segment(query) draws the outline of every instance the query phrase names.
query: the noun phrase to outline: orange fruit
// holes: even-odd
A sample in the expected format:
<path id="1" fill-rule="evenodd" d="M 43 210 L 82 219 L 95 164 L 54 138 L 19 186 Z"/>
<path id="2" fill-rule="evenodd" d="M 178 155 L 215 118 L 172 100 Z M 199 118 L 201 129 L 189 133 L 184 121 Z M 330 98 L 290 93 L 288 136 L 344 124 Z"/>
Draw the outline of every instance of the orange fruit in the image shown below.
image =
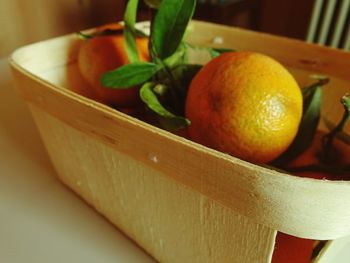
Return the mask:
<path id="1" fill-rule="evenodd" d="M 275 248 L 272 259 L 272 263 L 309 263 L 312 256 L 312 252 L 314 247 L 315 241 L 308 239 L 304 239 L 296 237 L 279 232 L 276 237 Z"/>
<path id="2" fill-rule="evenodd" d="M 256 163 L 268 163 L 284 152 L 294 139 L 299 126 L 302 114 L 302 96 L 299 86 L 291 74 L 277 61 L 265 55 L 252 52 L 229 52 L 223 54 L 207 63 L 195 76 L 190 85 L 186 102 L 186 116 L 192 122 L 188 129 L 190 138 L 197 142 L 248 161 Z"/>
<path id="3" fill-rule="evenodd" d="M 302 153 L 287 164 L 282 168 L 288 169 L 307 166 L 313 165 L 317 165 L 322 164 L 322 142 L 326 132 L 321 130 L 317 131 L 310 147 L 308 148 Z M 338 168 L 346 165 L 350 165 L 350 146 L 344 142 L 336 138 L 333 141 L 333 149 L 330 156 L 331 159 L 329 161 L 331 166 Z M 319 179 L 338 180 L 350 180 L 350 174 L 337 174 L 336 172 L 322 171 L 299 171 L 294 173 L 295 175 L 303 177 Z M 327 165 L 327 163 L 324 164 Z"/>
<path id="4" fill-rule="evenodd" d="M 306 263 L 310 262 L 315 243 L 317 241 L 299 238 L 282 233 L 278 233 L 276 238 L 275 249 L 272 260 L 272 263 Z M 326 133 L 323 131 L 317 131 L 310 147 L 286 165 L 286 168 L 301 167 L 310 165 L 319 164 L 322 162 L 320 158 L 322 151 L 322 141 Z M 333 150 L 330 162 L 332 162 L 334 166 L 350 164 L 350 146 L 338 139 L 336 137 L 333 142 Z M 340 180 L 350 180 L 350 174 L 339 174 L 330 172 L 312 171 L 294 172 L 294 174 L 298 176 L 317 179 Z"/>
<path id="5" fill-rule="evenodd" d="M 125 48 L 123 32 L 118 35 L 98 36 L 84 41 L 80 48 L 78 56 L 78 64 L 81 74 L 91 87 L 95 94 L 95 99 L 103 103 L 118 107 L 132 107 L 138 104 L 140 101 L 137 87 L 126 89 L 112 89 L 102 86 L 100 80 L 102 75 L 108 71 L 113 70 L 130 62 L 126 53 Z M 138 48 L 140 59 L 143 61 L 149 61 L 148 44 L 148 38 L 137 38 L 136 43 Z M 117 24 L 112 24 L 101 27 L 96 31 L 102 31 L 108 29 L 121 29 L 121 26 Z"/>

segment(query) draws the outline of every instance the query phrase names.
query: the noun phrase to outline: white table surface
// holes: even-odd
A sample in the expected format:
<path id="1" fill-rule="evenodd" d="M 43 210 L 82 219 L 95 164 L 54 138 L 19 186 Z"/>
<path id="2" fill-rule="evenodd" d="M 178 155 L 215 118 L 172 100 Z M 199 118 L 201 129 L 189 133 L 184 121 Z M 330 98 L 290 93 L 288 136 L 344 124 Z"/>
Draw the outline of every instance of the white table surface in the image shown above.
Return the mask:
<path id="1" fill-rule="evenodd" d="M 0 66 L 0 263 L 56 263 L 60 262 L 109 263 L 117 263 L 121 262 L 132 263 L 150 263 L 155 261 L 90 207 L 57 180 L 54 176 L 54 172 L 30 114 L 25 104 L 15 93 L 7 59 L 0 59 Z"/>

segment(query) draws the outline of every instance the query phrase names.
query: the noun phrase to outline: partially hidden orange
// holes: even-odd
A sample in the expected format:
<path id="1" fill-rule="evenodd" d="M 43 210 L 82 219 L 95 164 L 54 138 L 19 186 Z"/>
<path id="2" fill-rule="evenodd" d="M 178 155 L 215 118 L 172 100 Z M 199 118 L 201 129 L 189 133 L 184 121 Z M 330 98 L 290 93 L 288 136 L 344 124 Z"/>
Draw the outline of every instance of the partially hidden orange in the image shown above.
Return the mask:
<path id="1" fill-rule="evenodd" d="M 295 170 L 294 174 L 301 177 L 312 178 L 316 179 L 339 180 L 350 180 L 350 172 L 346 173 L 346 172 L 341 173 L 336 170 L 338 169 L 350 165 L 350 145 L 349 145 L 337 138 L 334 139 L 332 145 L 332 149 L 328 158 L 328 160 L 324 160 L 323 144 L 323 140 L 326 133 L 325 131 L 318 130 L 315 135 L 313 140 L 310 146 L 303 152 L 284 166 L 282 169 L 291 170 Z M 329 166 L 327 170 L 318 170 L 317 168 L 313 169 L 303 170 L 303 167 L 313 167 L 311 166 L 318 167 L 325 167 Z M 331 168 L 334 167 L 334 170 Z"/>
<path id="2" fill-rule="evenodd" d="M 103 103 L 114 106 L 124 108 L 133 107 L 139 103 L 138 87 L 131 88 L 127 89 L 107 88 L 102 85 L 100 80 L 102 75 L 108 71 L 113 70 L 130 62 L 125 50 L 125 46 L 123 32 L 121 30 L 120 34 L 114 35 L 97 36 L 83 41 L 85 42 L 81 45 L 78 56 L 78 63 L 81 74 L 91 87 L 95 94 L 95 99 Z M 148 38 L 137 38 L 136 42 L 139 52 L 140 60 L 145 61 L 149 61 L 148 44 Z M 123 29 L 119 24 L 109 24 L 97 29 L 97 33 L 107 29 Z"/>
<path id="3" fill-rule="evenodd" d="M 197 142 L 248 161 L 256 163 L 266 163 L 273 160 L 286 150 L 293 140 L 297 132 L 302 116 L 302 94 L 297 82 L 284 66 L 269 56 L 253 52 L 229 52 L 223 54 L 207 63 L 195 76 L 190 85 L 186 102 L 186 117 L 190 119 L 191 123 L 188 129 L 190 138 Z"/>
<path id="4" fill-rule="evenodd" d="M 276 239 L 275 248 L 272 260 L 272 263 L 306 263 L 310 262 L 315 244 L 318 241 L 300 238 L 278 232 Z M 322 164 L 323 146 L 323 139 L 326 134 L 325 131 L 318 130 L 315 135 L 311 145 L 303 152 L 287 164 L 283 167 L 289 169 L 296 168 L 309 167 Z M 329 160 L 324 163 L 331 162 L 336 169 L 342 166 L 350 164 L 350 145 L 336 138 L 335 138 L 333 142 L 332 152 Z M 337 173 L 336 171 L 304 170 L 293 172 L 294 175 L 307 178 L 333 180 L 350 180 L 350 173 Z"/>
<path id="5" fill-rule="evenodd" d="M 316 241 L 308 239 L 304 239 L 278 232 L 276 237 L 275 248 L 272 259 L 271 263 L 309 263 L 311 260 L 314 247 Z"/>

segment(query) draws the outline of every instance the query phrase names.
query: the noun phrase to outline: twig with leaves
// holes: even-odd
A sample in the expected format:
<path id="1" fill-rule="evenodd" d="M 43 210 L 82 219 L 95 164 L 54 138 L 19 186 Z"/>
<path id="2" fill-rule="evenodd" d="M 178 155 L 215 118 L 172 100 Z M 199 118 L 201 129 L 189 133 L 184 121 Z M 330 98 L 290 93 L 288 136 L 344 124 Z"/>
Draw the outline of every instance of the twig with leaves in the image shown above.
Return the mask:
<path id="1" fill-rule="evenodd" d="M 183 39 L 189 23 L 192 18 L 196 5 L 196 0 L 180 0 L 144 1 L 152 8 L 157 8 L 154 16 L 151 21 L 151 27 L 149 49 L 151 60 L 150 62 L 140 62 L 135 39 L 137 32 L 135 28 L 138 4 L 138 0 L 129 0 L 126 9 L 124 19 L 124 34 L 127 54 L 131 63 L 118 68 L 103 75 L 101 80 L 103 85 L 110 88 L 126 89 L 136 86 L 141 86 L 140 91 L 140 98 L 152 111 L 158 115 L 164 128 L 169 129 L 174 129 L 184 127 L 190 124 L 190 121 L 184 117 L 184 108 L 187 89 L 191 80 L 197 72 L 201 69 L 200 65 L 188 64 L 188 49 L 196 48 L 184 42 Z M 217 49 L 205 48 L 213 58 L 221 53 L 232 50 L 226 49 Z"/>

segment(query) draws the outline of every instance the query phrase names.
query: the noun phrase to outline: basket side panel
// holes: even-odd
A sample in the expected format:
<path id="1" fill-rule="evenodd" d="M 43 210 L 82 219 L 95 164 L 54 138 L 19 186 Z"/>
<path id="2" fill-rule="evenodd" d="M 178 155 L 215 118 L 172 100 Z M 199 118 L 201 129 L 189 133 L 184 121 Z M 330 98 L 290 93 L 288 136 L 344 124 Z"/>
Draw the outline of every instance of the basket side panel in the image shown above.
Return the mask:
<path id="1" fill-rule="evenodd" d="M 138 160 L 160 172 L 161 175 L 166 176 L 196 190 L 227 207 L 259 223 L 288 234 L 306 238 L 327 240 L 341 237 L 350 234 L 350 183 L 346 181 L 342 182 L 323 181 L 291 176 L 244 162 L 240 160 L 177 137 L 143 123 L 103 105 L 87 99 L 72 91 L 76 84 L 83 85 L 76 76 L 78 72 L 75 63 L 77 46 L 68 51 L 74 42 L 72 37 L 58 39 L 36 45 L 22 51 L 13 56 L 11 63 L 19 94 L 24 98 L 62 121 L 117 150 Z M 209 45 L 215 36 L 222 36 L 224 45 L 251 48 L 255 46 L 259 38 L 263 43 L 257 51 L 265 52 L 271 50 L 269 54 L 295 69 L 306 79 L 308 72 L 326 73 L 339 79 L 335 90 L 348 91 L 349 75 L 349 54 L 277 37 L 204 23 L 195 23 L 196 34 L 191 34 L 194 43 Z M 148 155 L 150 150 L 163 158 L 158 164 L 152 162 Z M 310 58 L 320 58 L 314 63 L 304 63 L 306 56 Z M 41 57 L 40 52 L 48 44 L 50 52 Z M 327 100 L 326 104 L 333 109 L 333 103 Z M 48 64 L 41 64 L 41 60 L 48 60 Z M 60 48 L 63 53 L 55 55 Z M 342 83 L 339 90 L 338 83 Z M 327 99 L 331 97 L 326 94 Z"/>
<path id="2" fill-rule="evenodd" d="M 132 158 L 63 123 L 32 105 L 31 109 L 52 160 L 61 180 L 124 232 L 158 260 L 162 262 L 216 262 L 270 262 L 273 250 L 276 231 L 255 223 L 195 191 L 182 185 L 157 171 Z M 154 162 L 157 162 L 157 157 L 150 155 Z"/>

